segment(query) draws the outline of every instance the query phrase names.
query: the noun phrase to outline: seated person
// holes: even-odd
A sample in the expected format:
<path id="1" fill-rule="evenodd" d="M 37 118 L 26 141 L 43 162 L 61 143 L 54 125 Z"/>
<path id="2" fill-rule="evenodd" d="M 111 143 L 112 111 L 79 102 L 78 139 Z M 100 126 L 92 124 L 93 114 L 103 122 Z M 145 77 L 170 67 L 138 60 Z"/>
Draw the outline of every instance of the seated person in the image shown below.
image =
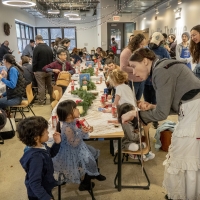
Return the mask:
<path id="1" fill-rule="evenodd" d="M 58 49 L 57 54 L 55 61 L 43 67 L 43 71 L 48 72 L 54 72 L 55 80 L 56 82 L 59 73 L 62 71 L 64 71 L 69 72 L 72 76 L 75 72 L 75 69 L 72 67 L 70 63 L 66 61 L 67 59 L 67 55 L 65 51 L 66 50 L 60 49 Z M 62 85 L 63 92 L 64 94 L 64 90 L 65 91 L 67 87 L 63 86 Z"/>
<path id="2" fill-rule="evenodd" d="M 113 59 L 113 63 L 119 66 L 120 65 L 119 58 L 111 51 L 109 51 L 107 58 L 109 58 Z"/>
<path id="3" fill-rule="evenodd" d="M 34 81 L 34 77 L 33 68 L 31 64 L 29 64 L 30 59 L 28 58 L 30 57 L 24 56 L 21 57 L 22 63 L 22 67 L 24 74 L 23 74 L 25 79 L 26 79 L 27 84 L 30 84 L 32 81 L 32 87 L 36 87 L 37 85 L 35 79 Z"/>
<path id="4" fill-rule="evenodd" d="M 6 92 L 1 95 L 0 102 L 0 108 L 4 109 L 7 107 L 21 104 L 22 98 L 25 94 L 25 80 L 23 76 L 23 71 L 20 66 L 17 65 L 15 59 L 13 58 L 15 57 L 10 54 L 5 54 L 3 57 L 3 61 L 4 65 L 8 70 L 7 72 L 3 70 L 0 75 L 0 81 L 2 81 L 6 86 Z M 3 77 L 7 76 L 7 79 L 3 78 Z"/>

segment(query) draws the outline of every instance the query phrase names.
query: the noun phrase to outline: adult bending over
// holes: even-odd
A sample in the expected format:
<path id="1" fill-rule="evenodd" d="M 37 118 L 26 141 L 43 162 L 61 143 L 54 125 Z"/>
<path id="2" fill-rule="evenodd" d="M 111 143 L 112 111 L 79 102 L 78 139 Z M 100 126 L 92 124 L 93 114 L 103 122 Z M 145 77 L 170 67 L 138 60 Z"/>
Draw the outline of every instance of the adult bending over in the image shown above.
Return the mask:
<path id="1" fill-rule="evenodd" d="M 133 69 L 129 64 L 129 59 L 134 51 L 137 49 L 145 46 L 145 40 L 146 40 L 144 35 L 142 34 L 137 34 L 137 36 L 136 34 L 132 40 L 131 39 L 128 45 L 122 52 L 120 56 L 120 66 L 121 70 L 122 70 L 128 73 L 129 86 L 132 88 L 132 81 L 134 86 L 136 98 L 138 101 L 142 96 L 142 95 L 144 88 L 144 83 L 146 83 L 139 78 L 141 77 L 136 77 L 133 73 Z"/>
<path id="2" fill-rule="evenodd" d="M 166 198 L 173 199 L 190 199 L 194 200 L 199 198 L 200 194 L 200 147 L 200 136 L 200 80 L 194 76 L 191 70 L 182 63 L 178 63 L 171 59 L 163 59 L 159 61 L 151 50 L 147 49 L 141 48 L 132 55 L 130 59 L 130 66 L 133 66 L 133 72 L 135 76 L 139 77 L 143 80 L 147 79 L 148 76 L 152 74 L 152 81 L 156 94 L 157 104 L 155 109 L 144 111 L 139 111 L 138 116 L 144 124 L 154 121 L 158 121 L 165 120 L 170 113 L 175 111 L 179 116 L 179 121 L 173 133 L 171 143 L 166 160 L 164 161 L 165 169 L 163 185 L 167 192 Z M 133 119 L 138 113 L 134 110 L 122 115 L 122 123 Z"/>
<path id="3" fill-rule="evenodd" d="M 0 76 L 0 81 L 2 81 L 6 86 L 6 92 L 1 95 L 0 102 L 0 108 L 4 109 L 7 107 L 20 104 L 22 100 L 22 98 L 25 93 L 25 80 L 23 76 L 23 71 L 20 66 L 17 65 L 13 55 L 9 54 L 5 54 L 3 57 L 3 61 L 4 65 L 8 69 L 7 73 L 4 69 L 1 73 Z M 7 76 L 7 80 L 6 78 L 3 78 Z"/>

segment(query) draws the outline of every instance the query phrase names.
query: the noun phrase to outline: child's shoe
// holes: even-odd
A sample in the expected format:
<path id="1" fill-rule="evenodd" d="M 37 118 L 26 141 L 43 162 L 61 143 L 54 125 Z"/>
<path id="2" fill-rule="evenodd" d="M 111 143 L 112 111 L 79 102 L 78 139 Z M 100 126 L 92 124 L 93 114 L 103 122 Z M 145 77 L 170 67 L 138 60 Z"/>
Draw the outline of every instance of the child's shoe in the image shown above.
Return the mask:
<path id="1" fill-rule="evenodd" d="M 93 177 L 99 181 L 105 181 L 106 179 L 106 177 L 100 174 L 97 176 L 95 176 Z"/>
<path id="2" fill-rule="evenodd" d="M 144 158 L 142 159 L 146 162 L 147 161 L 155 158 L 155 154 L 150 151 L 147 155 L 146 153 L 146 158 Z"/>

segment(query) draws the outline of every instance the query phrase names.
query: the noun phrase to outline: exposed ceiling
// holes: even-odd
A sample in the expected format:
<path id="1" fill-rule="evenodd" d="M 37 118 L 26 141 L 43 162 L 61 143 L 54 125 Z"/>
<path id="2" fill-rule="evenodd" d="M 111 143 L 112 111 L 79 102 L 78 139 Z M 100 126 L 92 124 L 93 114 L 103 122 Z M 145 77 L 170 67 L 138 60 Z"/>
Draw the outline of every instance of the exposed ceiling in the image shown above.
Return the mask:
<path id="1" fill-rule="evenodd" d="M 96 14 L 97 6 L 100 2 L 100 0 L 36 0 L 36 7 L 24 8 L 21 9 L 25 10 L 31 14 L 36 17 L 43 18 L 64 18 L 63 16 L 64 12 L 79 12 L 80 17 L 81 16 L 95 16 Z M 121 14 L 125 14 L 132 13 L 133 16 L 137 16 L 142 14 L 148 11 L 148 10 L 155 9 L 157 5 L 158 6 L 166 2 L 169 2 L 169 0 L 126 0 L 128 1 L 120 0 L 115 0 L 115 4 L 117 4 L 117 9 Z M 56 10 L 60 10 L 60 14 L 48 14 L 48 10 L 52 10 L 50 9 Z M 108 4 L 111 0 L 107 0 Z"/>

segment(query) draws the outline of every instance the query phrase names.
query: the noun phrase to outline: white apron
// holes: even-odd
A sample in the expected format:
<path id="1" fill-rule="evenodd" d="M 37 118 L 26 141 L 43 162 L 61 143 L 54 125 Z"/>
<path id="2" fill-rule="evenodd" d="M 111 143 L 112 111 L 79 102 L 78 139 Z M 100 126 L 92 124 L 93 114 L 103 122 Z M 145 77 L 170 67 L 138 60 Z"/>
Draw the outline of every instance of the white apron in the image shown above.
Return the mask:
<path id="1" fill-rule="evenodd" d="M 196 139 L 200 137 L 200 94 L 199 94 L 190 101 L 182 101 L 182 105 L 180 107 L 179 123 L 176 126 L 172 136 L 171 144 L 168 151 L 167 158 L 164 162 L 165 168 L 163 185 L 166 190 L 169 199 L 190 200 L 200 200 L 200 139 Z"/>

